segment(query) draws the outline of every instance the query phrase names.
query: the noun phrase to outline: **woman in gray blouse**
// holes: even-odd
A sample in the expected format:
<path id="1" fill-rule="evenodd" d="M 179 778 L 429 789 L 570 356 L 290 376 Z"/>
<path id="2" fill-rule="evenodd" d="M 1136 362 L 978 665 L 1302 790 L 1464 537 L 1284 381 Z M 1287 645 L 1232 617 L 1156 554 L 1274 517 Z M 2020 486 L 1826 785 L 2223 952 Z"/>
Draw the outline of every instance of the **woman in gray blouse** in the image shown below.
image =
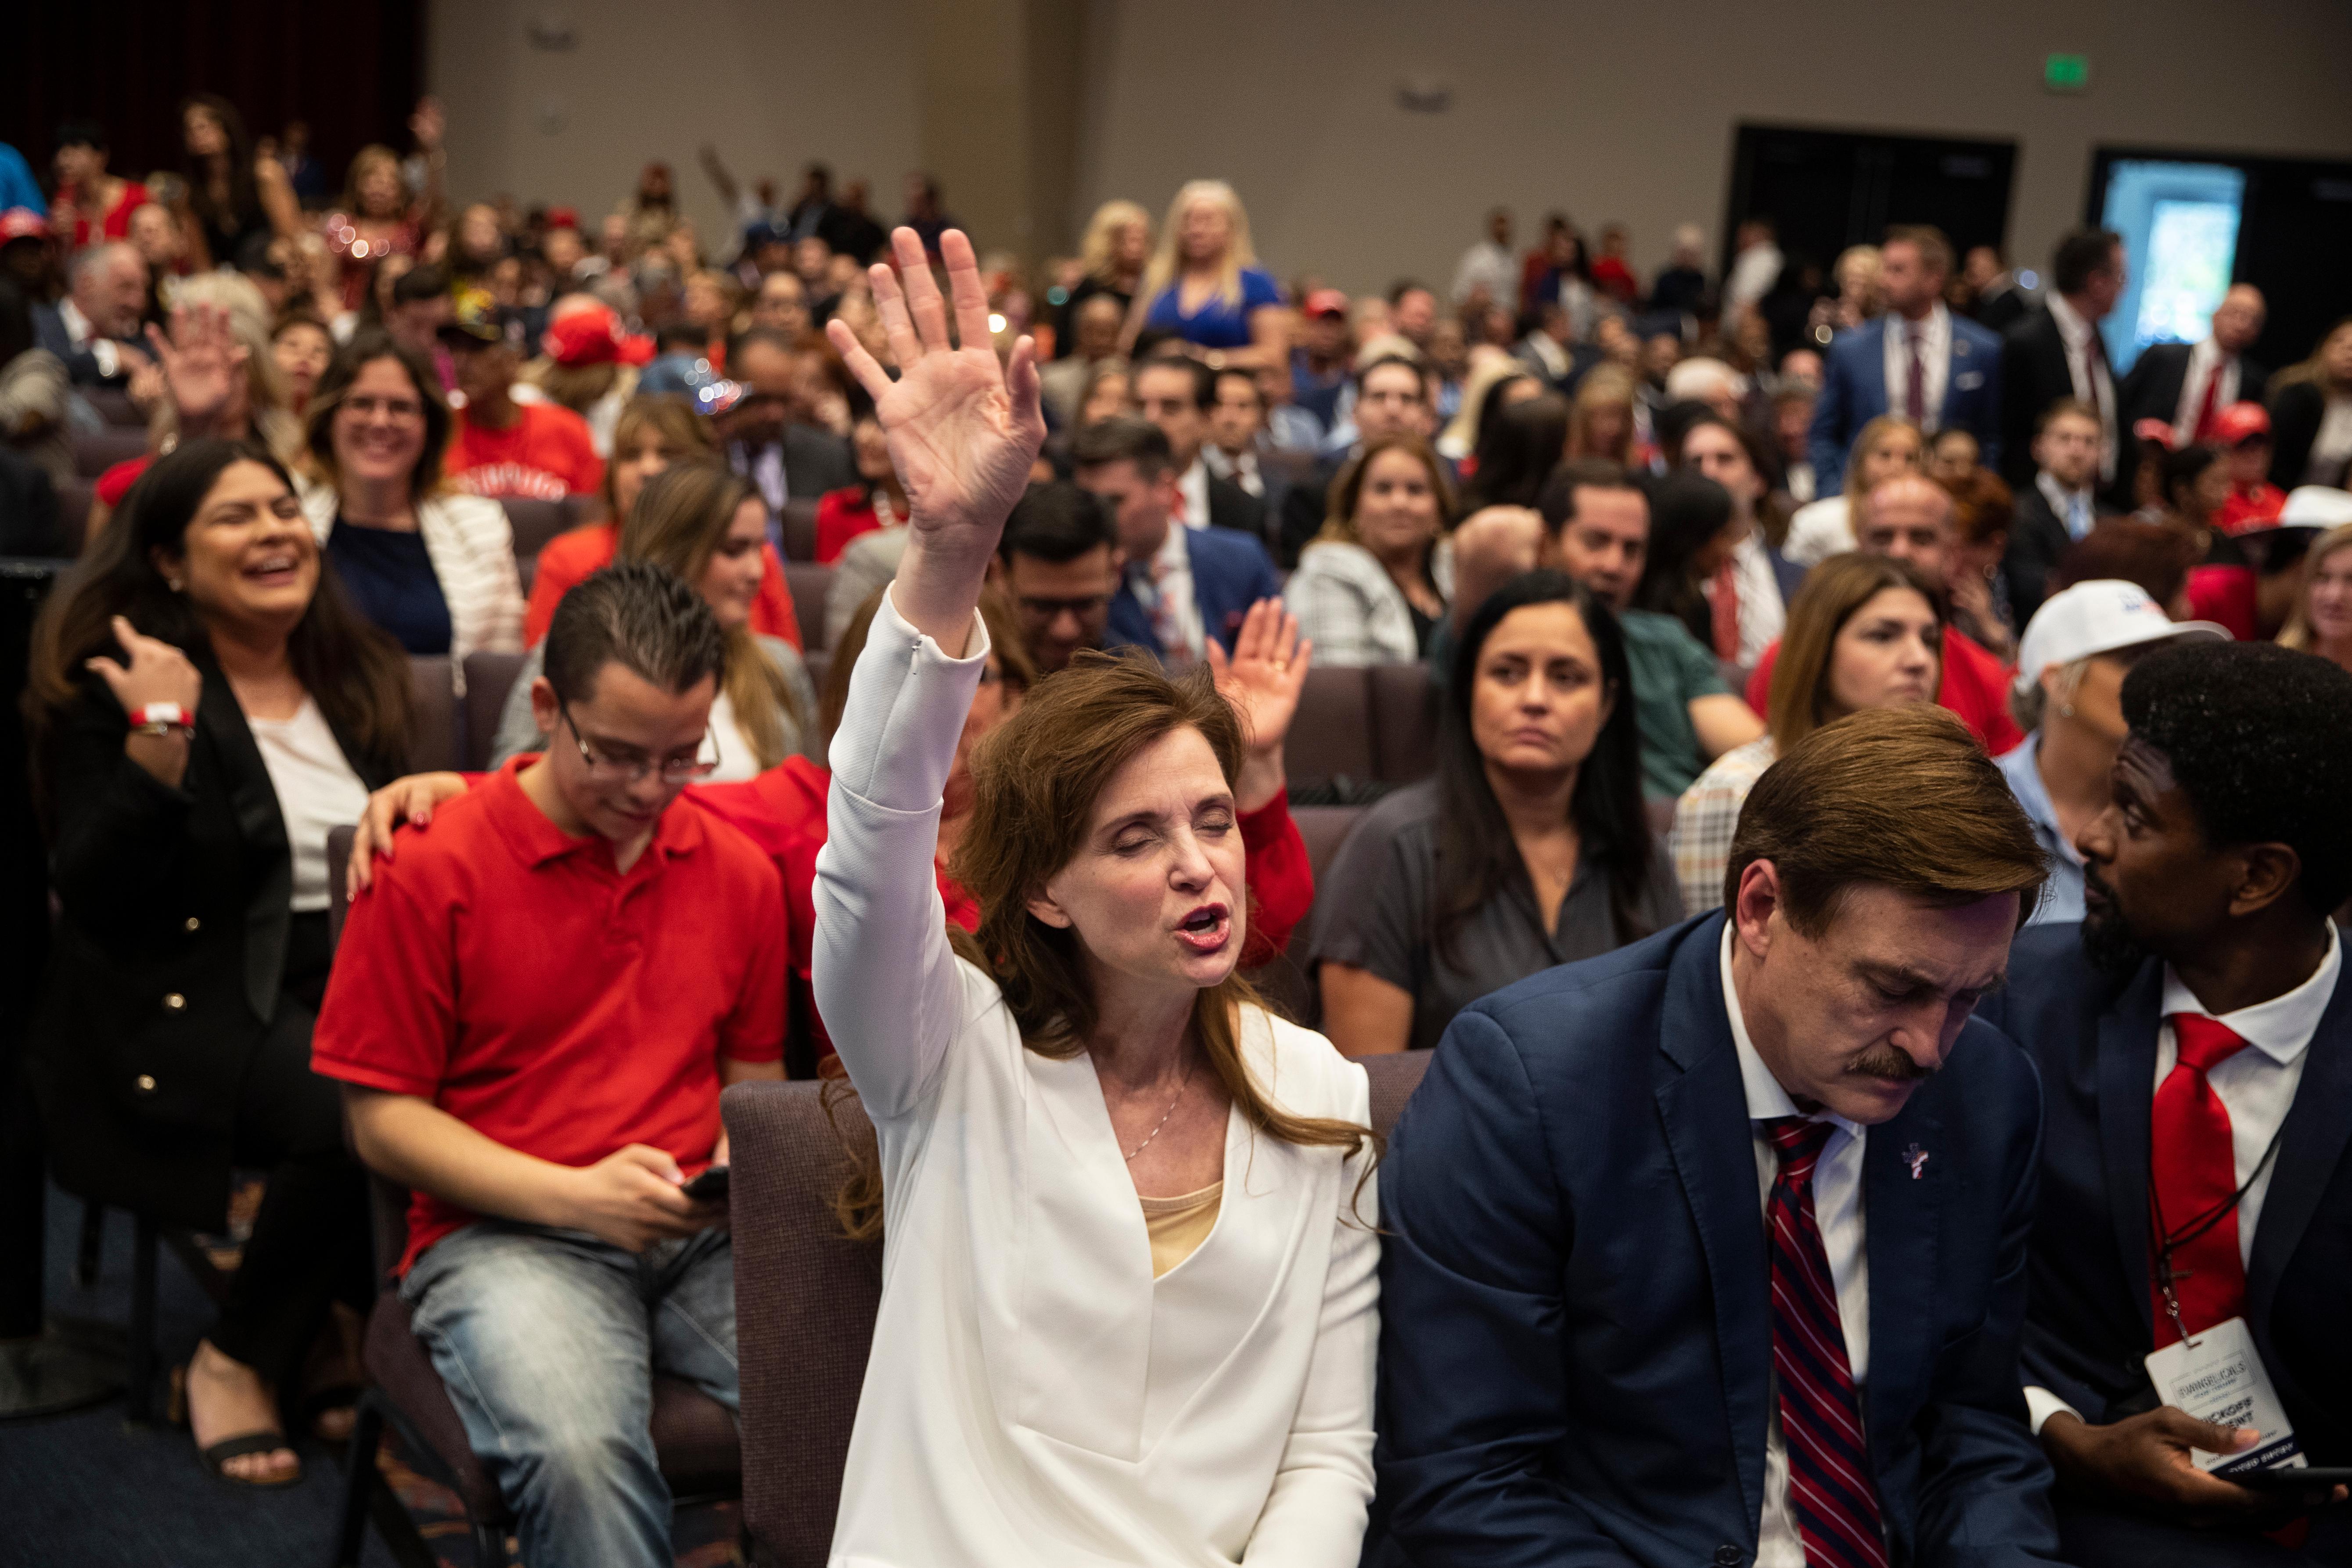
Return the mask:
<path id="1" fill-rule="evenodd" d="M 1642 795 L 1639 742 L 1622 638 L 1613 615 L 1582 585 L 1554 571 L 1521 574 L 1490 595 L 1466 628 L 1444 703 L 1436 777 L 1392 795 L 1369 812 L 1344 845 L 1318 898 L 1311 962 L 1321 994 L 1324 1032 L 1349 1056 L 1433 1047 L 1460 1007 L 1539 970 L 1602 953 L 1679 921 L 1684 911 L 1669 858 L 1655 847 Z"/>

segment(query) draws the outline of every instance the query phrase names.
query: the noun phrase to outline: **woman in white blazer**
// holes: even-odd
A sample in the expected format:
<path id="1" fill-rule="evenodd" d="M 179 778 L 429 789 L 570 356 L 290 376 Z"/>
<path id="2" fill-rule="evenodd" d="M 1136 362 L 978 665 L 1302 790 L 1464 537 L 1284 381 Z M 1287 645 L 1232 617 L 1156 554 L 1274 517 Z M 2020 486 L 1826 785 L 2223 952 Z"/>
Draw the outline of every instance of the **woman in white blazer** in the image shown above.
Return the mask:
<path id="1" fill-rule="evenodd" d="M 1451 551 L 1444 535 L 1454 510 L 1451 487 L 1433 450 L 1417 436 L 1377 437 L 1341 470 L 1331 487 L 1329 514 L 1323 529 L 1306 548 L 1285 589 L 1285 600 L 1313 646 L 1315 661 L 1329 668 L 1416 662 L 1426 657 L 1431 635 L 1444 616 L 1452 588 Z"/>
<path id="2" fill-rule="evenodd" d="M 1233 799 L 1241 724 L 1202 672 L 1179 685 L 1143 661 L 1085 660 L 1043 682 L 973 761 L 974 823 L 954 868 L 983 910 L 977 938 L 950 945 L 932 861 L 940 795 L 988 650 L 976 606 L 988 561 L 1044 436 L 1033 344 L 1024 338 L 1003 370 L 988 346 L 985 295 L 968 239 L 950 229 L 941 242 L 963 351 L 949 350 L 945 306 L 908 228 L 873 288 L 902 375 L 894 383 L 844 329 L 832 339 L 874 398 L 913 504 L 906 557 L 859 657 L 833 748 L 828 841 L 818 859 L 814 978 L 819 1007 L 879 1137 L 886 1238 L 883 1294 L 830 1557 L 841 1565 L 1324 1565 L 1356 1563 L 1370 1496 L 1378 1248 L 1367 1079 L 1323 1039 L 1258 1008 L 1234 976 L 1247 901 Z"/>
<path id="3" fill-rule="evenodd" d="M 474 651 L 520 652 L 524 605 L 509 520 L 498 501 L 443 489 L 441 464 L 452 421 L 431 367 L 377 329 L 367 329 L 341 349 L 316 387 L 307 411 L 300 500 L 326 560 L 361 612 L 395 637 L 411 655 L 448 655 L 455 672 Z"/>

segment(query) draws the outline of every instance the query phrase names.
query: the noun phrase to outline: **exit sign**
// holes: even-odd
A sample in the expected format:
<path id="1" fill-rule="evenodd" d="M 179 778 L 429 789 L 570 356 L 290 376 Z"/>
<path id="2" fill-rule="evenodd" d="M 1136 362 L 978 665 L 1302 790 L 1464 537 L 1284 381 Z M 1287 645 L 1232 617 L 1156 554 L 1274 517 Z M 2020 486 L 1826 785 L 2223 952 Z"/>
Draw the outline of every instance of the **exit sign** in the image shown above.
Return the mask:
<path id="1" fill-rule="evenodd" d="M 2088 89 L 2089 64 L 2086 55 L 2051 52 L 2046 58 L 2044 65 L 2044 83 L 2047 89 L 2056 93 L 2083 93 Z"/>

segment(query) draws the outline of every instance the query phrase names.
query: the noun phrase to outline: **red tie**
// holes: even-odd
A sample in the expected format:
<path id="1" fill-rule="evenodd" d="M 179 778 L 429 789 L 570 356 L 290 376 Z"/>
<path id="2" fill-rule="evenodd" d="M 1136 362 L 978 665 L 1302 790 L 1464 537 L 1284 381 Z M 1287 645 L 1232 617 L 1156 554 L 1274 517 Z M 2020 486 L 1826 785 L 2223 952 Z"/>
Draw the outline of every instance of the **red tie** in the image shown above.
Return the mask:
<path id="1" fill-rule="evenodd" d="M 1921 344 L 1922 329 L 1917 322 L 1906 322 L 1904 329 L 1908 347 L 1908 363 L 1906 376 L 1906 412 L 1911 423 L 1925 427 L 1925 377 Z"/>
<path id="2" fill-rule="evenodd" d="M 1889 1563 L 1837 1298 L 1817 1222 L 1811 1178 L 1832 1124 L 1792 1116 L 1769 1120 L 1763 1124 L 1780 1163 L 1769 1201 L 1773 1348 L 1782 1434 L 1789 1465 L 1789 1495 L 1809 1568 L 1886 1568 Z"/>
<path id="3" fill-rule="evenodd" d="M 2212 426 L 2216 411 L 2217 398 L 2223 365 L 2217 358 L 2208 376 L 2190 437 L 2193 442 L 2203 444 Z"/>
<path id="4" fill-rule="evenodd" d="M 2150 1198 L 2152 1228 L 2158 1238 L 2175 1238 L 2169 1261 L 2181 1319 L 2191 1334 L 2243 1313 L 2246 1288 L 2233 1197 L 2238 1189 L 2230 1117 L 2206 1078 L 2210 1068 L 2248 1044 L 2217 1019 L 2183 1012 L 2170 1016 L 2179 1047 L 2178 1062 L 2155 1091 L 2151 1118 Z M 2161 1348 L 2181 1338 L 2164 1300 L 2161 1257 L 2150 1258 L 2156 1347 Z"/>
<path id="5" fill-rule="evenodd" d="M 1709 583 L 1706 590 L 1710 602 L 1710 625 L 1714 649 L 1719 659 L 1738 663 L 1740 651 L 1739 615 L 1736 560 L 1727 555 Z"/>

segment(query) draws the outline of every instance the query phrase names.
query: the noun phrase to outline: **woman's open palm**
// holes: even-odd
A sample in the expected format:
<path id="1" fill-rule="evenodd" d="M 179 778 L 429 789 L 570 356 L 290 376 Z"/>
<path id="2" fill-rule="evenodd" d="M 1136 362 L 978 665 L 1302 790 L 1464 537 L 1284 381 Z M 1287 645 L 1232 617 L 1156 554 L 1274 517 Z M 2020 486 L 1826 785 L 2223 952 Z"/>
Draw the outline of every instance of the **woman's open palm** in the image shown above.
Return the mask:
<path id="1" fill-rule="evenodd" d="M 970 241 L 961 231 L 948 230 L 941 238 L 960 347 L 950 347 L 946 306 L 914 231 L 901 226 L 892 237 L 898 269 L 879 263 L 870 269 L 874 298 L 901 374 L 894 382 L 842 321 L 828 323 L 831 341 L 873 398 L 895 468 L 908 494 L 911 527 L 930 544 L 990 552 L 1013 504 L 1020 499 L 1045 434 L 1033 342 L 1024 337 L 1002 366 L 992 344 L 985 292 Z"/>

